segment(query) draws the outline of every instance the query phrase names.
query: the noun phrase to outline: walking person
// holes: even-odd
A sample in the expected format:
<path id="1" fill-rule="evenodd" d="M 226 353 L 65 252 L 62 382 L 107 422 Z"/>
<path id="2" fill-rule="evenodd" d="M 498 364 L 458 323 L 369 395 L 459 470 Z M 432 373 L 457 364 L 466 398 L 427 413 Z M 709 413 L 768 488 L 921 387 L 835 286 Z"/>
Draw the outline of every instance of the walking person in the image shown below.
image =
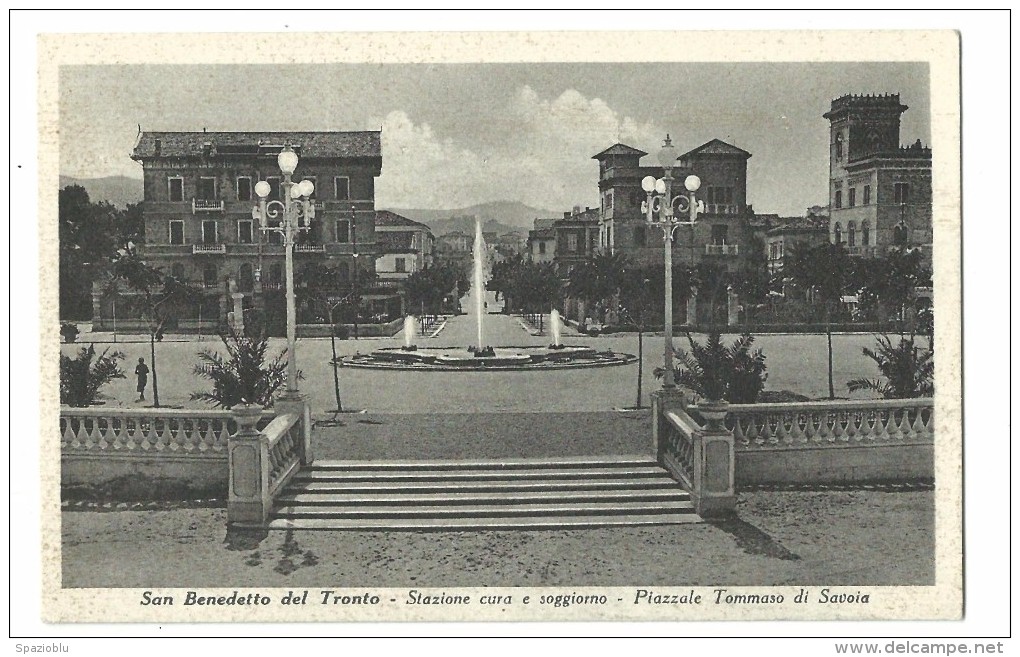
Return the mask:
<path id="1" fill-rule="evenodd" d="M 146 365 L 144 359 L 140 357 L 138 360 L 138 364 L 135 369 L 135 374 L 137 378 L 137 391 L 140 395 L 136 401 L 143 401 L 145 388 L 147 384 L 147 376 L 149 372 L 149 369 Z"/>

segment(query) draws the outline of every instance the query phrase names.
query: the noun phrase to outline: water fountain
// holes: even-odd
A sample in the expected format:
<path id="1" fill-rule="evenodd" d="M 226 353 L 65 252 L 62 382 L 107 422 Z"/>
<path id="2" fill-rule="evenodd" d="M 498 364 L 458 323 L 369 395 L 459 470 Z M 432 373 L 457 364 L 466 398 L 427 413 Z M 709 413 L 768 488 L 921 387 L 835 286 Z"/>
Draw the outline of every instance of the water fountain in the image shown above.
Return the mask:
<path id="1" fill-rule="evenodd" d="M 404 319 L 404 346 L 378 349 L 366 355 L 359 354 L 342 359 L 344 366 L 380 369 L 394 369 L 428 371 L 487 371 L 578 368 L 628 364 L 636 360 L 634 355 L 597 350 L 591 347 L 564 345 L 561 340 L 562 323 L 558 311 L 554 309 L 549 313 L 553 343 L 547 347 L 495 347 L 485 344 L 484 324 L 486 315 L 485 288 L 488 276 L 487 265 L 487 250 L 483 237 L 480 219 L 476 221 L 473 255 L 472 288 L 476 329 L 476 345 L 465 348 L 440 348 L 424 347 L 420 349 L 414 343 L 416 320 L 412 315 Z"/>
<path id="2" fill-rule="evenodd" d="M 409 315 L 405 318 L 403 331 L 404 339 L 404 345 L 402 348 L 403 351 L 416 351 L 418 347 L 414 344 L 417 328 L 416 319 L 413 315 Z"/>
<path id="3" fill-rule="evenodd" d="M 561 332 L 562 326 L 558 310 L 554 308 L 550 313 L 550 318 L 549 322 L 553 340 L 552 344 L 550 346 L 551 349 L 562 349 L 564 346 L 561 341 Z"/>

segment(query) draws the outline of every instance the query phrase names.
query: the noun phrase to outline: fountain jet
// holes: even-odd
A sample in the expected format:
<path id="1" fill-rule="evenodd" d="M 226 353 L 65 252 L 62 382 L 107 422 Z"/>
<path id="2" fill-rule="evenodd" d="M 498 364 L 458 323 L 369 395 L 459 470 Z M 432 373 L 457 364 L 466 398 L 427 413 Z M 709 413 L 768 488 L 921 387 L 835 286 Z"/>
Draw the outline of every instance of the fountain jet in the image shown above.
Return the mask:
<path id="1" fill-rule="evenodd" d="M 412 315 L 405 316 L 404 325 L 404 345 L 403 349 L 406 351 L 412 351 L 417 349 L 414 344 L 414 340 L 417 330 L 417 325 L 416 318 Z"/>
<path id="2" fill-rule="evenodd" d="M 558 310 L 554 308 L 551 310 L 549 323 L 553 341 L 551 346 L 554 348 L 559 348 L 562 346 L 561 339 L 561 325 L 560 316 Z"/>
<path id="3" fill-rule="evenodd" d="M 474 292 L 475 310 L 477 329 L 476 349 L 480 351 L 484 350 L 483 319 L 485 312 L 485 243 L 483 238 L 481 220 L 476 217 L 475 238 L 473 248 L 473 277 L 472 284 Z"/>

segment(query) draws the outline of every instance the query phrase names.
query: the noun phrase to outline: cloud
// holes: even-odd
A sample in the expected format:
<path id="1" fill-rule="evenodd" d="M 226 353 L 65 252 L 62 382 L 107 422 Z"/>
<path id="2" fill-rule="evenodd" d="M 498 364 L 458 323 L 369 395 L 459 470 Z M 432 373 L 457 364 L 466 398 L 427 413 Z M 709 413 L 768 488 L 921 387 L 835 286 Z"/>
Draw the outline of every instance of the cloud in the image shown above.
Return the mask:
<path id="1" fill-rule="evenodd" d="M 517 200 L 533 206 L 557 212 L 577 204 L 590 205 L 598 204 L 597 165 L 591 156 L 618 141 L 648 150 L 665 132 L 655 126 L 619 114 L 599 98 L 589 98 L 570 88 L 554 98 L 544 98 L 526 85 L 517 90 L 508 104 L 498 110 L 506 115 L 491 123 L 491 130 L 498 131 L 487 143 L 465 148 L 450 138 L 437 135 L 428 123 L 417 124 L 404 111 L 393 111 L 375 124 L 382 124 L 383 172 L 377 183 L 377 204 L 381 207 L 455 208 L 493 200 Z"/>

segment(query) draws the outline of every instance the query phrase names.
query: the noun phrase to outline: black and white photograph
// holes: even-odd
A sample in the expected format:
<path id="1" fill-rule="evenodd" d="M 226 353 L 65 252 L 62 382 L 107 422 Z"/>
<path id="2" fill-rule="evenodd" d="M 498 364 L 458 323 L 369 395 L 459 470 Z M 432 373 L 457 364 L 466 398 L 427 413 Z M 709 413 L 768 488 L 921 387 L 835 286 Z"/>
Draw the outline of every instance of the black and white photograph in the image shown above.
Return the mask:
<path id="1" fill-rule="evenodd" d="M 369 34 L 48 35 L 39 40 L 40 147 L 52 164 L 40 178 L 40 229 L 44 237 L 43 340 L 43 449 L 44 617 L 50 622 L 352 621 L 953 620 L 962 616 L 959 38 L 949 31 L 932 32 L 696 33 Z M 699 56 L 665 46 L 681 41 Z M 85 607 L 98 594 L 106 610 Z"/>

